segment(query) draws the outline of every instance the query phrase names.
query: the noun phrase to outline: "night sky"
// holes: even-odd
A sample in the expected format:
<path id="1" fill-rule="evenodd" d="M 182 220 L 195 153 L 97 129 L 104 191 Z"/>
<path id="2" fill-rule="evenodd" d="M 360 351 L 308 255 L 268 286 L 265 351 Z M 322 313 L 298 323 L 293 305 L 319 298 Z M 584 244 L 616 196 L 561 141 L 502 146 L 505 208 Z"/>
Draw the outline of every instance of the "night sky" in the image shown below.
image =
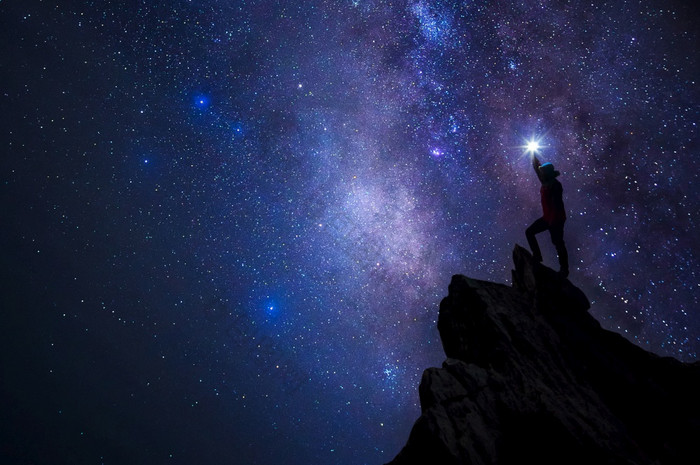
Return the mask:
<path id="1" fill-rule="evenodd" d="M 454 273 L 509 284 L 514 244 L 526 245 L 524 229 L 541 215 L 539 184 L 523 146 L 531 139 L 540 140 L 539 158 L 560 170 L 568 218 L 564 232 L 571 262 L 570 280 L 587 294 L 600 324 L 657 354 L 695 362 L 700 345 L 700 268 L 699 25 L 700 16 L 680 1 L 431 1 L 427 0 L 125 1 L 0 1 L 0 100 L 2 107 L 0 181 L 0 356 L 2 360 L 0 450 L 3 463 L 70 464 L 382 464 L 398 453 L 420 411 L 417 387 L 423 370 L 444 360 L 436 325 L 438 306 Z M 546 232 L 539 237 L 546 264 L 557 269 L 555 250 Z"/>

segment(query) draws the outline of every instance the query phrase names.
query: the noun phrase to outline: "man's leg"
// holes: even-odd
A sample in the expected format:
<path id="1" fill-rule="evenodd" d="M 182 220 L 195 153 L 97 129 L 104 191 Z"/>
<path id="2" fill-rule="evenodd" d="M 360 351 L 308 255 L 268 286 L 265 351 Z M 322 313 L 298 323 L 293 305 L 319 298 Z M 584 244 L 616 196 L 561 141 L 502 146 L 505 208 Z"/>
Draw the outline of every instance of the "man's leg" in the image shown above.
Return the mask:
<path id="1" fill-rule="evenodd" d="M 544 231 L 550 227 L 547 223 L 543 218 L 539 218 L 530 226 L 526 230 L 526 235 L 529 246 L 533 254 L 534 259 L 540 262 L 542 261 L 542 255 L 537 241 L 535 235 Z"/>
<path id="2" fill-rule="evenodd" d="M 549 228 L 552 241 L 557 251 L 560 268 L 560 273 L 566 277 L 569 273 L 568 254 L 563 237 L 563 229 L 564 225 L 562 224 L 560 225 L 553 225 Z"/>

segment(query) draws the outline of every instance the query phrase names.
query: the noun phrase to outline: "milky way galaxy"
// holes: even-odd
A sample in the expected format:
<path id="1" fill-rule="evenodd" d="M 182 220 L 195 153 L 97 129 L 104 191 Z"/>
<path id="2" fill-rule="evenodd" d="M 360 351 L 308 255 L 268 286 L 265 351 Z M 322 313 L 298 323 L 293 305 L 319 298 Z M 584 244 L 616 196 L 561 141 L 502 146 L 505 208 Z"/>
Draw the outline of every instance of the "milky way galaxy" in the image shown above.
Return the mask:
<path id="1" fill-rule="evenodd" d="M 132 0 L 126 1 L 6 1 L 0 4 L 1 101 L 3 106 L 1 184 L 3 424 L 0 444 L 7 463 L 108 463 L 381 464 L 398 453 L 420 411 L 417 389 L 423 370 L 445 359 L 436 328 L 438 306 L 454 273 L 509 284 L 514 244 L 526 245 L 524 229 L 541 215 L 539 184 L 529 160 L 533 152 L 560 170 L 567 213 L 565 236 L 571 263 L 570 280 L 587 294 L 600 324 L 654 353 L 695 362 L 700 344 L 698 234 L 700 204 L 698 142 L 698 14 L 682 2 L 345 0 L 331 1 Z M 556 253 L 546 234 L 539 236 L 546 266 L 557 267 Z"/>

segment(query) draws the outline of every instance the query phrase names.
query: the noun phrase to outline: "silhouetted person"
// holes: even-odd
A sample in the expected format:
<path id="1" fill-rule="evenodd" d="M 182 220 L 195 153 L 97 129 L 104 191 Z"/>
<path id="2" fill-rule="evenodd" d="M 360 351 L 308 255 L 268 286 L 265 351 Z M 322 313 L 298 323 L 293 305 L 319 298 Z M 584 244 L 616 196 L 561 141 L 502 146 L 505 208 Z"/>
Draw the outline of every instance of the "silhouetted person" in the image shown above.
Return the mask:
<path id="1" fill-rule="evenodd" d="M 563 191 L 562 184 L 555 178 L 561 174 L 554 170 L 554 166 L 550 163 L 541 164 L 537 157 L 533 155 L 533 166 L 542 185 L 540 191 L 543 216 L 526 229 L 526 236 L 534 257 L 537 261 L 542 262 L 542 255 L 535 235 L 544 231 L 548 230 L 557 251 L 560 268 L 560 273 L 563 277 L 567 277 L 569 273 L 568 256 L 563 237 L 563 232 L 566 215 L 562 197 Z"/>

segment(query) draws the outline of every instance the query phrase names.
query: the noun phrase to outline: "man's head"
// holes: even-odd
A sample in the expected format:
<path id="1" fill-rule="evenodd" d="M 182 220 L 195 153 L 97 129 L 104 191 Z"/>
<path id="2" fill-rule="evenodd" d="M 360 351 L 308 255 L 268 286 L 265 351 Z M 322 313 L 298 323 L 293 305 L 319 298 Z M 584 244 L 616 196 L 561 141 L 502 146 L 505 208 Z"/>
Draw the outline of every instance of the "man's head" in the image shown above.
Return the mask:
<path id="1" fill-rule="evenodd" d="M 547 179 L 553 179 L 560 175 L 560 172 L 554 170 L 554 166 L 550 163 L 543 163 L 539 168 L 540 172 L 546 180 Z"/>

